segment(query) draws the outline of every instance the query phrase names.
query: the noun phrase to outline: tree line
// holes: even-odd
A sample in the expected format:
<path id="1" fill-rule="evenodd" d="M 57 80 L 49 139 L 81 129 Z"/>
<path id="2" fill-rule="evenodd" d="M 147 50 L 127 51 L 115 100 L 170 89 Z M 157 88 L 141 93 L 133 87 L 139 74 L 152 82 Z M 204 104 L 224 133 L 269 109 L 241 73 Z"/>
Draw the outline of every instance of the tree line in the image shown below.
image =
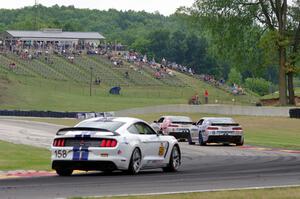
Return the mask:
<path id="1" fill-rule="evenodd" d="M 249 67 L 258 67 L 258 72 L 262 68 L 270 67 L 276 70 L 279 90 L 279 100 L 281 105 L 291 104 L 295 105 L 295 96 L 293 79 L 295 75 L 299 74 L 300 56 L 299 50 L 300 40 L 300 0 L 289 1 L 285 0 L 197 0 L 191 8 L 182 9 L 182 12 L 194 17 L 196 21 L 201 23 L 207 27 L 208 33 L 214 40 L 213 44 L 220 49 L 218 56 L 225 56 L 229 57 L 230 62 L 238 68 Z"/>
<path id="2" fill-rule="evenodd" d="M 266 1 L 228 0 L 197 0 L 191 8 L 181 8 L 171 16 L 164 16 L 158 13 L 153 13 L 129 11 L 119 11 L 112 9 L 106 11 L 74 8 L 74 6 L 57 6 L 47 7 L 40 5 L 11 10 L 7 9 L 0 9 L 0 31 L 11 29 L 20 30 L 36 30 L 44 28 L 60 28 L 66 31 L 94 31 L 102 33 L 110 43 L 123 43 L 130 50 L 135 50 L 159 61 L 163 58 L 190 67 L 198 73 L 211 74 L 218 78 L 227 78 L 230 71 L 233 67 L 241 76 L 243 80 L 250 78 L 264 79 L 275 84 L 279 84 L 282 104 L 285 104 L 283 93 L 288 89 L 282 85 L 287 77 L 289 81 L 289 89 L 292 82 L 293 76 L 297 74 L 298 66 L 298 39 L 291 40 L 299 37 L 297 30 L 299 18 L 299 7 L 284 6 L 285 1 L 273 0 Z M 280 26 L 283 30 L 279 29 L 279 21 L 285 23 Z M 278 7 L 282 8 L 280 13 L 276 12 Z M 272 24 L 267 24 L 269 19 Z M 292 91 L 289 96 L 293 95 Z"/>

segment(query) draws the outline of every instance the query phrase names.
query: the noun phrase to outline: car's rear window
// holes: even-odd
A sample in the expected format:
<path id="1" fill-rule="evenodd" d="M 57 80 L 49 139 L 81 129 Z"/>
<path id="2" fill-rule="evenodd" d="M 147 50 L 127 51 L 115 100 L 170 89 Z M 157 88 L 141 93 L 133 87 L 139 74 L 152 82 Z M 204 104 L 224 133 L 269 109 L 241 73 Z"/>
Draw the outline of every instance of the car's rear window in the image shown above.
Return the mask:
<path id="1" fill-rule="evenodd" d="M 229 118 L 216 118 L 214 119 L 210 119 L 210 123 L 225 124 L 235 123 L 233 119 Z"/>
<path id="2" fill-rule="evenodd" d="M 76 127 L 86 127 L 99 128 L 108 130 L 113 132 L 120 128 L 120 127 L 126 123 L 122 122 L 109 120 L 105 121 L 101 120 L 102 121 L 97 120 L 95 121 L 88 121 L 79 123 Z"/>
<path id="3" fill-rule="evenodd" d="M 192 122 L 191 118 L 182 116 L 175 116 L 171 117 L 168 117 L 168 119 L 169 119 L 174 123 L 178 122 L 191 123 Z"/>

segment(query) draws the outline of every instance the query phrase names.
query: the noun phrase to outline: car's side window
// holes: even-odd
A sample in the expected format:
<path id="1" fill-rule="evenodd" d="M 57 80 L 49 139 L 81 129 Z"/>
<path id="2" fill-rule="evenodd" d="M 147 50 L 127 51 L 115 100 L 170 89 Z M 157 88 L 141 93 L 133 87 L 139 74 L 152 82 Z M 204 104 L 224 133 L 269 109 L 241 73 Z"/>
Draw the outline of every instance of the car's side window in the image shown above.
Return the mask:
<path id="1" fill-rule="evenodd" d="M 142 123 L 137 123 L 133 125 L 135 126 L 135 127 L 139 133 L 140 134 L 146 134 L 145 130 L 141 124 Z"/>
<path id="2" fill-rule="evenodd" d="M 133 125 L 137 132 L 139 132 L 136 134 L 142 134 L 147 135 L 152 134 L 156 134 L 156 132 L 155 131 L 151 129 L 152 128 L 147 125 L 147 124 L 140 122 L 138 123 L 136 123 Z"/>
<path id="3" fill-rule="evenodd" d="M 159 119 L 158 122 L 158 123 L 162 123 L 164 121 L 164 117 L 163 117 Z"/>
<path id="4" fill-rule="evenodd" d="M 149 135 L 150 134 L 157 134 L 153 129 L 146 124 L 145 123 L 141 123 L 142 127 L 143 126 L 145 133 Z"/>
<path id="5" fill-rule="evenodd" d="M 205 120 L 207 121 L 203 122 L 204 125 L 209 125 L 211 122 L 209 120 Z"/>
<path id="6" fill-rule="evenodd" d="M 202 125 L 204 120 L 205 119 L 202 119 L 198 121 L 197 125 Z"/>
<path id="7" fill-rule="evenodd" d="M 140 134 L 138 130 L 135 126 L 136 125 L 132 125 L 127 129 L 130 133 L 135 134 Z"/>

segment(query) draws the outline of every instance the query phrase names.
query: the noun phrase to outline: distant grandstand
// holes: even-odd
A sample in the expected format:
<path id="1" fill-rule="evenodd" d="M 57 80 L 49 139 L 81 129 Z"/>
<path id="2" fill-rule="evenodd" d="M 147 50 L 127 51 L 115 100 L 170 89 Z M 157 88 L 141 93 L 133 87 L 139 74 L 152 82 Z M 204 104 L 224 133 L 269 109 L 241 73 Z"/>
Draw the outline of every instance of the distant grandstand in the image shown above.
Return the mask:
<path id="1" fill-rule="evenodd" d="M 136 54 L 134 54 L 135 59 L 131 60 L 125 59 L 130 56 L 130 52 L 124 50 L 124 46 L 119 44 L 109 45 L 105 44 L 105 37 L 97 32 L 65 32 L 59 29 L 44 29 L 40 31 L 30 31 L 8 30 L 2 33 L 2 39 L 0 43 L 0 73 L 44 78 L 65 81 L 71 81 L 81 83 L 88 83 L 92 80 L 97 84 L 102 84 L 110 86 L 129 86 L 133 85 L 138 86 L 187 86 L 184 82 L 177 78 L 171 70 L 164 67 L 157 63 L 154 64 L 141 62 L 141 58 Z"/>
<path id="2" fill-rule="evenodd" d="M 43 29 L 39 31 L 32 31 L 8 30 L 3 33 L 2 34 L 2 41 L 5 46 L 13 45 L 17 43 L 22 43 L 23 45 L 27 45 L 29 44 L 34 45 L 34 43 L 37 43 L 42 45 L 42 46 L 49 42 L 60 43 L 63 45 L 76 45 L 80 44 L 80 45 L 84 46 L 88 43 L 98 42 L 105 39 L 105 37 L 99 33 L 97 32 L 65 32 L 60 29 Z"/>

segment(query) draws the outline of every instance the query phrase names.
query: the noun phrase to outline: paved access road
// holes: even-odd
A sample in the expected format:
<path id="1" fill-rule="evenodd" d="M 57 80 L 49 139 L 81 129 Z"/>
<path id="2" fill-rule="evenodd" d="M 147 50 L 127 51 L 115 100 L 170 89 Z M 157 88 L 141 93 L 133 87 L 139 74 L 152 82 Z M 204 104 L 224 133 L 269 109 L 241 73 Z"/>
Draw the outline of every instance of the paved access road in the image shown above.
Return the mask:
<path id="1" fill-rule="evenodd" d="M 156 193 L 186 191 L 253 187 L 287 185 L 300 185 L 300 154 L 280 151 L 272 151 L 256 148 L 243 148 L 231 146 L 190 146 L 185 143 L 180 143 L 183 154 L 183 162 L 182 167 L 178 173 L 164 173 L 160 170 L 145 171 L 136 176 L 132 176 L 117 172 L 110 174 L 104 174 L 99 172 L 67 177 L 50 176 L 46 177 L 22 178 L 0 180 L 0 198 L 28 198 L 32 199 L 49 198 L 58 198 L 74 196 L 85 196 L 125 194 Z M 32 144 L 38 142 L 46 147 L 51 143 L 52 137 L 60 126 L 31 122 L 27 122 L 11 120 L 0 120 L 0 138 L 6 140 L 13 141 L 19 143 Z M 6 130 L 11 125 L 10 135 L 19 135 L 18 140 L 13 140 L 11 136 L 7 136 Z"/>

